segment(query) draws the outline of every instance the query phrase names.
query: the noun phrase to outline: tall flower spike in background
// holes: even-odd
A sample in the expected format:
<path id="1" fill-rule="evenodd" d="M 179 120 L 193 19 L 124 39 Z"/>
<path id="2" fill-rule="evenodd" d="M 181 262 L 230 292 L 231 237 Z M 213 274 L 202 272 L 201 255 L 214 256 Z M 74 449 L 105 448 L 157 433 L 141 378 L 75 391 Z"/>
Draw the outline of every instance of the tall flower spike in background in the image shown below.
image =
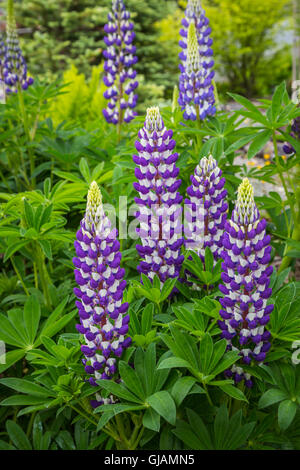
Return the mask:
<path id="1" fill-rule="evenodd" d="M 203 120 L 208 116 L 214 115 L 216 111 L 214 92 L 214 87 L 212 83 L 214 72 L 212 69 L 214 65 L 213 54 L 211 47 L 213 41 L 210 37 L 211 29 L 207 18 L 199 0 L 189 0 L 184 19 L 182 21 L 182 28 L 180 32 L 182 38 L 179 43 L 182 49 L 179 56 L 182 62 L 179 67 L 181 72 L 179 82 L 179 86 L 180 94 L 178 102 L 184 112 L 184 118 L 188 120 Z"/>
<path id="2" fill-rule="evenodd" d="M 222 278 L 224 284 L 219 287 L 224 296 L 220 301 L 222 308 L 219 313 L 223 319 L 219 321 L 219 325 L 222 330 L 222 337 L 228 341 L 228 348 L 239 351 L 244 364 L 250 364 L 253 359 L 259 363 L 263 362 L 270 347 L 270 332 L 264 329 L 270 318 L 270 314 L 275 306 L 266 304 L 273 291 L 269 286 L 273 268 L 269 266 L 271 249 L 270 242 L 270 236 L 266 234 L 266 220 L 260 220 L 260 216 L 254 200 L 253 188 L 246 177 L 239 187 L 237 201 L 231 219 L 226 222 L 223 241 L 224 249 L 224 258 Z M 251 387 L 252 383 L 249 374 L 244 374 L 242 366 L 226 372 L 226 376 L 232 376 L 238 382 L 244 379 L 246 386 Z"/>
<path id="3" fill-rule="evenodd" d="M 129 315 L 126 315 L 128 304 L 122 302 L 126 282 L 123 278 L 125 273 L 124 269 L 120 267 L 121 255 L 120 250 L 120 244 L 117 238 L 117 230 L 111 228 L 111 224 L 103 209 L 101 192 L 96 182 L 92 182 L 88 195 L 86 212 L 76 236 L 75 247 L 77 257 L 73 258 L 75 268 L 75 278 L 78 285 L 73 291 L 79 300 L 75 302 L 79 312 L 80 324 L 76 326 L 79 332 L 84 335 L 86 344 L 80 347 L 85 356 L 84 363 L 86 372 L 92 376 L 89 380 L 92 386 L 97 386 L 96 379 L 110 379 L 115 375 L 117 366 L 117 358 L 121 356 L 124 349 L 130 345 L 131 341 L 129 337 L 125 338 L 128 331 Z M 102 398 L 96 395 L 97 400 L 92 402 L 93 407 L 103 403 Z M 109 403 L 110 399 L 106 399 L 105 403 Z"/>
<path id="4" fill-rule="evenodd" d="M 130 14 L 126 9 L 123 0 L 112 0 L 112 10 L 108 15 L 108 21 L 104 29 L 107 34 L 104 39 L 107 48 L 103 53 L 105 60 L 104 68 L 106 73 L 104 77 L 104 82 L 107 87 L 104 96 L 108 101 L 108 105 L 103 111 L 104 116 L 108 123 L 112 123 L 120 127 L 123 122 L 130 122 L 136 115 L 135 109 L 138 97 L 135 92 L 138 86 L 138 81 L 135 80 L 137 74 L 133 67 L 137 62 L 136 47 L 132 44 L 135 37 L 133 22 L 130 19 Z"/>
<path id="5" fill-rule="evenodd" d="M 205 248 L 209 247 L 214 256 L 215 260 L 219 260 L 223 246 L 222 243 L 225 223 L 227 218 L 228 205 L 226 200 L 228 191 L 224 189 L 225 182 L 225 178 L 222 178 L 222 171 L 218 166 L 216 161 L 211 155 L 207 158 L 203 157 L 195 169 L 194 173 L 191 177 L 192 185 L 186 189 L 189 198 L 185 200 L 185 216 L 188 223 L 186 229 L 187 245 L 190 245 L 190 249 L 194 251 L 204 260 Z"/>
<path id="6" fill-rule="evenodd" d="M 135 246 L 142 260 L 137 270 L 152 279 L 157 274 L 162 284 L 169 278 L 178 277 L 183 259 L 179 252 L 183 243 L 182 230 L 182 209 L 180 205 L 183 197 L 177 192 L 182 180 L 178 179 L 179 170 L 176 166 L 178 155 L 174 150 L 176 143 L 172 138 L 173 132 L 165 127 L 158 107 L 148 108 L 144 127 L 139 132 L 139 138 L 136 142 L 136 148 L 139 154 L 132 157 L 137 166 L 135 172 L 138 182 L 134 183 L 134 187 L 139 193 L 139 197 L 134 199 L 139 208 L 136 215 L 140 223 L 139 233 L 142 244 Z"/>
<path id="7" fill-rule="evenodd" d="M 6 87 L 6 93 L 17 92 L 21 89 L 26 90 L 29 86 L 33 84 L 33 78 L 27 76 L 27 65 L 19 45 L 16 28 L 16 24 L 14 12 L 14 5 L 13 0 L 7 0 L 7 27 L 6 34 L 7 32 L 3 69 L 3 77 Z"/>

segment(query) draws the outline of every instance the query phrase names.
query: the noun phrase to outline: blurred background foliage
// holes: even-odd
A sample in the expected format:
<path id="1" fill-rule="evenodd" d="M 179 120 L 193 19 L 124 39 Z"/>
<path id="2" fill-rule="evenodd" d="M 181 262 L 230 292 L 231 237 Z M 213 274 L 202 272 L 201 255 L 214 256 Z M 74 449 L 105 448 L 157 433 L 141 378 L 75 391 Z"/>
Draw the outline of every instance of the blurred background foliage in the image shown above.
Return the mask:
<path id="1" fill-rule="evenodd" d="M 292 50 L 293 34 L 292 29 L 293 5 L 291 0 L 205 0 L 203 4 L 211 23 L 216 65 L 216 80 L 222 101 L 226 101 L 226 94 L 228 90 L 246 95 L 250 98 L 266 96 L 272 93 L 276 83 L 286 79 L 290 85 L 292 77 Z M 16 9 L 18 26 L 22 39 L 22 46 L 33 76 L 50 80 L 59 76 L 66 82 L 76 84 L 68 101 L 68 107 L 76 106 L 75 94 L 79 93 L 81 98 L 84 94 L 89 116 L 96 117 L 99 112 L 96 107 L 101 104 L 101 84 L 97 84 L 97 72 L 101 75 L 102 67 L 97 68 L 102 62 L 104 26 L 112 0 L 16 0 Z M 136 44 L 140 60 L 137 68 L 140 76 L 139 99 L 139 111 L 143 111 L 153 100 L 160 104 L 172 100 L 172 90 L 178 79 L 178 44 L 180 24 L 187 0 L 127 0 L 126 3 L 133 16 L 137 35 Z M 74 114 L 85 114 L 84 110 L 76 109 Z M 62 116 L 68 109 L 61 109 Z"/>

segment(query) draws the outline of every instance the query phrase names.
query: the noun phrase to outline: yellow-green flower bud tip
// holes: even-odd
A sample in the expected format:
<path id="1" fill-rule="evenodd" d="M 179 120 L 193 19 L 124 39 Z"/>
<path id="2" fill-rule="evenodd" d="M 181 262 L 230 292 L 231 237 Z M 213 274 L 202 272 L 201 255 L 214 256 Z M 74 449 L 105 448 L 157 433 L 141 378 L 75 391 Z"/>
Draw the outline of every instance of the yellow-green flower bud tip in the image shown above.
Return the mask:
<path id="1" fill-rule="evenodd" d="M 103 210 L 102 199 L 102 195 L 97 183 L 93 181 L 90 186 L 88 193 L 87 199 L 86 216 L 86 222 L 92 229 L 93 223 L 95 227 L 98 223 Z"/>
<path id="2" fill-rule="evenodd" d="M 189 1 L 191 5 L 194 9 L 196 12 L 196 10 L 201 8 L 201 0 L 189 0 Z"/>
<path id="3" fill-rule="evenodd" d="M 151 107 L 147 109 L 147 112 L 145 124 L 146 129 L 150 132 L 159 131 L 163 128 L 163 124 L 162 117 L 161 118 L 159 107 Z"/>
<path id="4" fill-rule="evenodd" d="M 8 0 L 7 3 L 7 31 L 8 35 L 12 34 L 16 29 L 16 25 L 14 9 L 14 4 L 13 0 Z"/>
<path id="5" fill-rule="evenodd" d="M 253 223 L 257 219 L 258 213 L 255 203 L 254 196 L 254 190 L 252 185 L 249 181 L 248 178 L 244 178 L 238 189 L 238 194 L 236 206 L 235 210 L 236 214 L 236 218 L 235 222 L 239 221 L 241 223 L 247 225 Z"/>
<path id="6" fill-rule="evenodd" d="M 198 71 L 200 68 L 200 57 L 198 41 L 196 30 L 195 23 L 196 22 L 192 21 L 191 22 L 188 29 L 187 50 L 187 72 L 189 73 Z"/>

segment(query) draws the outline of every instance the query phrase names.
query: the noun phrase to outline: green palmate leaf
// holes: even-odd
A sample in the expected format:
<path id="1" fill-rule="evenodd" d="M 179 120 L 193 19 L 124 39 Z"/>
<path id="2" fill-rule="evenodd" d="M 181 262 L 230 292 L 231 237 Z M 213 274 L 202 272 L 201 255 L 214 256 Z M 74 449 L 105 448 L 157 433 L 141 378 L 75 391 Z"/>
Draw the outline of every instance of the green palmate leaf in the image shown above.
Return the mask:
<path id="1" fill-rule="evenodd" d="M 271 114 L 272 122 L 276 122 L 282 108 L 283 99 L 286 92 L 286 86 L 285 82 L 282 82 L 276 89 L 272 99 L 271 110 Z"/>
<path id="2" fill-rule="evenodd" d="M 227 340 L 223 339 L 218 341 L 214 344 L 213 351 L 213 355 L 210 362 L 209 367 L 209 372 L 213 371 L 214 369 L 217 365 L 222 357 L 223 357 L 226 350 L 226 345 L 227 347 L 226 341 Z"/>
<path id="3" fill-rule="evenodd" d="M 100 379 L 96 381 L 100 386 L 109 392 L 118 397 L 130 402 L 144 404 L 144 402 L 137 397 L 123 386 L 123 385 L 110 381 L 102 379 Z"/>
<path id="4" fill-rule="evenodd" d="M 53 259 L 52 256 L 52 252 L 51 243 L 47 240 L 40 239 L 38 242 L 42 249 L 46 257 L 47 258 L 51 260 Z"/>
<path id="5" fill-rule="evenodd" d="M 153 320 L 153 310 L 154 312 L 153 304 L 148 304 L 143 311 L 142 316 L 141 325 L 142 335 L 146 335 L 151 329 Z"/>
<path id="6" fill-rule="evenodd" d="M 273 388 L 268 390 L 264 393 L 260 399 L 258 404 L 259 408 L 264 408 L 271 405 L 279 402 L 280 401 L 285 400 L 288 398 L 288 394 L 282 390 Z"/>
<path id="7" fill-rule="evenodd" d="M 248 159 L 252 159 L 256 154 L 260 152 L 260 151 L 266 144 L 270 139 L 272 135 L 272 131 L 268 130 L 267 130 L 260 132 L 255 138 L 249 148 L 248 153 Z"/>
<path id="8" fill-rule="evenodd" d="M 24 321 L 26 330 L 28 337 L 30 343 L 33 344 L 36 336 L 40 320 L 40 314 L 41 316 L 40 308 L 40 304 L 35 296 L 30 296 L 28 300 L 25 302 L 24 311 Z"/>
<path id="9" fill-rule="evenodd" d="M 167 280 L 164 284 L 161 293 L 161 299 L 160 297 L 161 302 L 167 299 L 168 297 L 171 293 L 174 288 L 177 281 L 177 278 L 173 278 L 175 279 L 167 279 Z"/>
<path id="10" fill-rule="evenodd" d="M 127 364 L 123 361 L 122 360 L 119 364 L 119 369 L 121 377 L 127 388 L 138 397 L 142 400 L 146 398 L 140 378 L 133 368 L 132 368 Z"/>
<path id="11" fill-rule="evenodd" d="M 190 368 L 192 367 L 190 363 L 187 361 L 179 357 L 171 357 L 162 361 L 158 367 L 158 369 L 167 369 L 184 367 L 186 368 Z"/>
<path id="12" fill-rule="evenodd" d="M 26 435 L 22 429 L 18 424 L 11 420 L 7 420 L 9 421 L 6 421 L 6 428 L 10 439 L 16 447 L 17 449 L 22 450 L 30 450 L 33 448 L 32 447 L 29 440 Z"/>
<path id="13" fill-rule="evenodd" d="M 211 272 L 213 271 L 214 263 L 214 258 L 212 253 L 209 247 L 206 247 L 205 252 L 205 261 L 204 259 L 205 265 L 205 270 Z"/>
<path id="14" fill-rule="evenodd" d="M 295 416 L 298 406 L 296 403 L 290 400 L 285 400 L 280 403 L 278 410 L 278 423 L 281 429 L 284 430 L 288 428 L 292 422 Z"/>
<path id="15" fill-rule="evenodd" d="M 43 397 L 24 395 L 13 395 L 3 400 L 0 404 L 2 406 L 10 406 L 39 405 L 47 405 L 50 401 Z"/>
<path id="16" fill-rule="evenodd" d="M 191 428 L 189 424 L 179 419 L 176 423 L 176 428 L 172 430 L 172 433 L 186 445 L 188 449 L 199 450 L 207 450 L 212 449 L 212 445 L 210 441 L 210 437 L 208 437 L 209 441 L 208 443 L 204 443 L 196 434 Z M 203 422 L 199 423 L 199 427 L 202 428 Z"/>
<path id="17" fill-rule="evenodd" d="M 21 350 L 17 349 L 19 350 L 10 351 L 7 353 L 6 354 L 5 360 L 5 364 L 0 364 L 0 373 L 4 372 L 6 370 L 12 365 L 14 364 L 25 356 L 26 352 L 26 350 L 20 349 Z"/>
<path id="18" fill-rule="evenodd" d="M 32 207 L 24 197 L 23 203 L 24 201 L 24 210 L 26 222 L 28 227 L 33 227 L 34 225 L 34 212 Z"/>
<path id="19" fill-rule="evenodd" d="M 5 315 L 1 314 L 0 315 L 0 340 L 1 340 L 10 345 L 23 348 L 21 347 L 27 346 L 27 342 L 26 341 L 20 334 L 18 330 L 15 326 Z"/>
<path id="20" fill-rule="evenodd" d="M 43 387 L 37 384 L 24 379 L 12 378 L 2 378 L 4 379 L 0 379 L 0 383 L 16 391 L 23 393 L 29 394 L 35 396 L 44 397 L 48 398 L 51 393 L 49 390 L 47 390 Z"/>
<path id="21" fill-rule="evenodd" d="M 213 353 L 213 344 L 211 336 L 207 333 L 205 333 L 205 334 L 201 340 L 200 345 L 200 368 L 201 372 L 205 375 L 208 375 L 210 361 L 211 361 Z"/>
<path id="22" fill-rule="evenodd" d="M 159 391 L 147 398 L 147 403 L 160 415 L 168 422 L 173 425 L 175 425 L 176 419 L 176 407 L 173 399 L 170 394 L 166 391 Z"/>
<path id="23" fill-rule="evenodd" d="M 250 113 L 245 113 L 241 110 L 241 114 L 245 115 L 255 121 L 259 122 L 267 127 L 268 127 L 269 123 L 267 119 L 265 117 L 255 105 L 250 101 L 246 98 L 240 95 L 231 93 L 228 93 L 234 100 L 246 108 L 249 112 Z"/>
<path id="24" fill-rule="evenodd" d="M 248 402 L 248 401 L 243 392 L 235 386 L 230 384 L 226 385 L 219 385 L 219 388 L 224 392 L 230 396 L 237 400 Z"/>
<path id="25" fill-rule="evenodd" d="M 80 160 L 79 167 L 81 173 L 87 183 L 89 184 L 91 183 L 91 179 L 90 170 L 87 162 L 85 158 L 81 158 Z"/>
<path id="26" fill-rule="evenodd" d="M 9 245 L 4 255 L 4 262 L 5 262 L 15 253 L 27 245 L 30 241 L 31 240 L 24 240 L 18 242 L 14 241 L 11 245 Z"/>
<path id="27" fill-rule="evenodd" d="M 182 377 L 177 380 L 172 389 L 171 393 L 174 400 L 177 406 L 180 406 L 185 398 L 189 393 L 193 387 L 196 381 L 197 380 L 192 377 L 186 376 L 187 377 Z"/>
<path id="28" fill-rule="evenodd" d="M 232 365 L 238 360 L 240 359 L 240 358 L 239 354 L 235 351 L 228 351 L 224 356 L 218 364 L 213 370 L 210 368 L 210 374 L 212 374 L 215 376 L 219 374 L 230 367 Z"/>
<path id="29" fill-rule="evenodd" d="M 159 432 L 160 428 L 160 414 L 159 414 L 152 408 L 148 408 L 145 413 L 143 417 L 143 426 L 146 428 L 156 432 Z"/>
<path id="30" fill-rule="evenodd" d="M 247 144 L 252 140 L 253 140 L 254 136 L 252 133 L 251 135 L 249 135 L 242 137 L 229 146 L 225 151 L 225 155 L 229 155 L 230 153 L 234 152 L 239 149 L 243 147 Z"/>
<path id="31" fill-rule="evenodd" d="M 189 362 L 193 368 L 197 369 L 199 367 L 198 360 L 198 352 L 195 341 L 187 334 L 182 332 L 178 329 L 171 325 L 170 328 L 174 341 L 176 344 L 176 350 L 179 351 L 179 354 L 175 354 Z"/>
<path id="32" fill-rule="evenodd" d="M 121 404 L 117 403 L 119 404 L 105 405 L 100 406 L 96 409 L 96 413 L 101 413 L 101 416 L 97 426 L 97 431 L 101 430 L 113 417 L 125 412 L 135 411 L 139 411 L 146 408 L 145 404 L 141 406 L 139 404 L 138 406 L 130 404 Z"/>

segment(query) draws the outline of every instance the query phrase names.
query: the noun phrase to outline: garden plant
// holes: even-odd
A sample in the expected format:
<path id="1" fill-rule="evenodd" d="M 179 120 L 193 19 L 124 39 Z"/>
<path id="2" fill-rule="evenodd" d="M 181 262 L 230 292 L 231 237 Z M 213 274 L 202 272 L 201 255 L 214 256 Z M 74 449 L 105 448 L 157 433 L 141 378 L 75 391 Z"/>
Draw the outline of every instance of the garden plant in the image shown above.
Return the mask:
<path id="1" fill-rule="evenodd" d="M 74 64 L 61 80 L 58 60 L 49 76 L 38 76 L 42 61 L 29 68 L 18 33 L 19 2 L 6 1 L 6 29 L 0 41 L 0 389 L 0 450 L 11 450 L 300 450 L 300 283 L 298 262 L 300 255 L 300 109 L 285 80 L 276 84 L 272 96 L 255 102 L 232 91 L 227 96 L 236 104 L 229 112 L 220 103 L 213 51 L 213 26 L 208 14 L 216 5 L 204 10 L 201 0 L 184 2 L 184 14 L 177 32 L 179 54 L 171 58 L 179 68 L 172 100 L 143 107 L 139 89 L 151 84 L 151 69 L 140 79 L 140 64 L 148 51 L 134 22 L 142 6 L 126 0 L 99 1 L 100 7 L 109 5 L 100 66 L 93 66 L 92 78 L 88 85 Z M 261 153 L 268 144 L 272 146 L 273 157 L 269 165 L 253 167 L 239 161 L 246 151 L 246 161 Z M 250 95 L 259 84 L 244 72 L 240 78 L 234 64 L 233 75 L 239 86 L 246 80 Z M 71 41 L 70 51 L 78 53 L 76 65 L 87 62 L 83 45 Z M 149 56 L 160 46 L 158 41 L 149 45 Z M 265 195 L 258 191 L 266 183 L 270 189 Z M 92 10 L 97 2 L 86 2 Z M 96 30 L 89 40 L 95 44 Z"/>

